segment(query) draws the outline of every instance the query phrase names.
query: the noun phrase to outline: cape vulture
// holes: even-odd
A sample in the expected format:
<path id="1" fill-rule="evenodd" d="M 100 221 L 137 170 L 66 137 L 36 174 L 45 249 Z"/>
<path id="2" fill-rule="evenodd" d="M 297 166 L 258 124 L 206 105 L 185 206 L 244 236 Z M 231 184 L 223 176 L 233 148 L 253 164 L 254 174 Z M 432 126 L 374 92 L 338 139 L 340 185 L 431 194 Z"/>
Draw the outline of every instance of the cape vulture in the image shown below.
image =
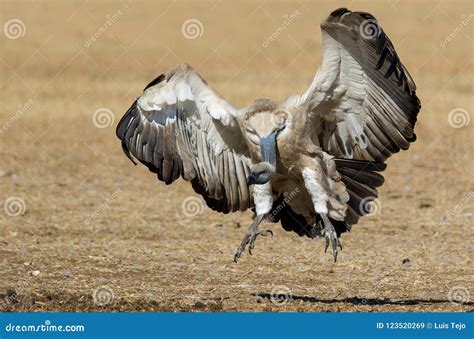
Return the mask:
<path id="1" fill-rule="evenodd" d="M 274 222 L 280 222 L 284 229 L 310 238 L 325 237 L 326 249 L 331 244 L 335 261 L 341 245 L 338 238 L 368 212 L 367 201 L 377 198 L 377 188 L 385 182 L 381 173 L 386 167 L 385 160 L 401 149 L 406 150 L 415 139 L 414 127 L 420 107 L 414 82 L 399 58 L 390 40 L 371 14 L 341 8 L 336 10 L 321 24 L 322 38 L 322 63 L 309 88 L 303 93 L 292 96 L 282 101 L 259 99 L 244 108 L 236 108 L 222 97 L 189 65 L 180 65 L 153 80 L 125 114 L 118 125 L 116 133 L 122 144 L 123 151 L 135 163 L 134 158 L 144 164 L 164 182 L 170 184 L 180 177 L 190 182 L 197 193 L 201 194 L 210 208 L 221 213 L 254 210 L 254 218 L 234 256 L 236 262 L 247 247 L 251 255 L 257 235 L 273 234 L 268 230 L 258 228 L 264 219 Z"/>

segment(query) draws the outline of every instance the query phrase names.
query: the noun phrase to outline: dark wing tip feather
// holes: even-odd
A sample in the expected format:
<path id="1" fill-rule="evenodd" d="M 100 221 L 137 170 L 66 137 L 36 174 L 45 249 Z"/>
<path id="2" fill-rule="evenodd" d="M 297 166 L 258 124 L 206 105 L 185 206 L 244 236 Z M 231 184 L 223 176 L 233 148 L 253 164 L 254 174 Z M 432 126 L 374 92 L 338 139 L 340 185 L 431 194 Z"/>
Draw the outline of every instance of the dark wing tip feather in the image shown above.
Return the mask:
<path id="1" fill-rule="evenodd" d="M 121 140 L 122 149 L 125 155 L 132 161 L 134 165 L 138 165 L 133 158 L 132 158 L 128 144 L 126 139 L 127 127 L 131 120 L 137 117 L 136 107 L 137 101 L 135 101 L 127 111 L 121 119 L 118 124 L 116 129 L 116 133 L 117 137 Z"/>
<path id="2" fill-rule="evenodd" d="M 330 22 L 343 23 L 347 22 L 346 19 L 345 14 L 350 14 L 347 19 L 351 18 L 355 19 L 352 24 L 360 25 L 369 20 L 376 25 L 378 30 L 377 34 L 370 35 L 368 39 L 375 39 L 377 55 L 380 55 L 379 59 L 376 66 L 376 70 L 380 69 L 384 63 L 386 61 L 390 62 L 390 66 L 385 75 L 388 79 L 394 72 L 397 77 L 398 86 L 403 88 L 407 93 L 416 97 L 415 93 L 416 89 L 416 85 L 396 54 L 395 49 L 390 40 L 378 23 L 376 18 L 372 14 L 365 12 L 353 12 L 345 8 L 340 8 L 333 11 L 330 15 L 327 21 Z"/>
<path id="3" fill-rule="evenodd" d="M 349 159 L 335 158 L 334 160 L 335 162 L 337 167 L 345 167 L 353 169 L 358 171 L 362 171 L 366 170 L 369 171 L 382 172 L 386 169 L 387 165 L 386 163 L 372 161 L 360 160 Z"/>
<path id="4" fill-rule="evenodd" d="M 404 131 L 403 135 L 408 143 L 412 142 L 416 140 L 416 136 L 413 131 L 419 113 L 421 109 L 421 103 L 416 94 L 416 86 L 414 81 L 409 73 L 401 61 L 391 41 L 372 14 L 364 12 L 352 12 L 345 8 L 341 8 L 332 12 L 327 21 L 329 27 L 335 24 L 345 26 L 353 32 L 361 32 L 363 25 L 369 21 L 371 25 L 377 25 L 373 28 L 377 33 L 366 36 L 360 35 L 368 44 L 372 44 L 378 57 L 374 70 L 380 72 L 385 79 L 390 79 L 400 90 L 405 96 L 405 119 L 410 123 L 410 128 Z M 399 145 L 398 148 L 403 149 L 407 149 L 408 145 L 405 146 Z"/>
<path id="5" fill-rule="evenodd" d="M 137 101 L 135 101 L 127 111 L 121 119 L 118 124 L 116 129 L 116 133 L 117 137 L 121 140 L 122 149 L 125 155 L 132 161 L 135 166 L 137 163 L 133 158 L 130 152 L 129 146 L 126 139 L 127 127 L 131 120 L 137 118 L 138 114 L 136 111 Z M 145 87 L 143 91 L 153 86 L 162 82 L 167 77 L 163 74 L 161 74 L 154 79 Z"/>
<path id="6" fill-rule="evenodd" d="M 342 16 L 342 15 L 347 13 L 351 13 L 352 12 L 348 9 L 343 7 L 344 8 L 339 8 L 333 11 L 330 15 L 331 17 L 338 18 Z"/>
<path id="7" fill-rule="evenodd" d="M 163 74 L 161 74 L 154 79 L 145 87 L 143 91 L 144 91 L 150 87 L 151 87 L 162 82 L 165 78 L 165 75 Z"/>

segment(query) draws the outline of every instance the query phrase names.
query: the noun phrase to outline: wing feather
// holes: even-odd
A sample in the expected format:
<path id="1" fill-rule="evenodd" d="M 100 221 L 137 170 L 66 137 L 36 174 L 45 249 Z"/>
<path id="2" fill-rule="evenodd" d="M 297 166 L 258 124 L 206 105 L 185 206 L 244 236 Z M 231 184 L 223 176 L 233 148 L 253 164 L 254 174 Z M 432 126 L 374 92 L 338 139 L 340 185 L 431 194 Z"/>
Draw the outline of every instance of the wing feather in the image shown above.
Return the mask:
<path id="1" fill-rule="evenodd" d="M 416 138 L 414 128 L 421 105 L 417 96 L 415 83 L 399 58 L 391 41 L 371 14 L 360 12 L 352 12 L 344 7 L 333 12 L 321 25 L 323 43 L 322 60 L 320 67 L 307 91 L 300 95 L 292 96 L 285 101 L 287 108 L 296 107 L 307 114 L 307 130 L 312 134 L 310 139 L 315 141 L 323 150 L 336 158 L 336 164 L 350 197 L 345 221 L 349 224 L 356 223 L 362 212 L 359 205 L 366 198 L 376 199 L 377 189 L 383 182 L 383 178 L 379 173 L 387 158 L 401 150 L 406 150 Z"/>
<path id="2" fill-rule="evenodd" d="M 414 126 L 421 106 L 416 94 L 416 87 L 413 80 L 399 58 L 390 40 L 371 13 L 353 12 L 343 8 L 333 12 L 321 26 L 323 38 L 323 58 L 321 67 L 308 90 L 300 96 L 289 98 L 288 102 L 306 105 L 310 118 L 308 123 L 324 126 L 319 135 L 320 142 L 324 150 L 337 157 L 351 159 L 383 162 L 392 154 L 409 147 L 410 142 L 415 141 Z M 334 123 L 336 114 L 338 123 Z"/>
<path id="3" fill-rule="evenodd" d="M 246 181 L 249 163 L 248 150 L 237 122 L 238 111 L 220 96 L 188 65 L 181 65 L 156 78 L 146 87 L 142 95 L 137 99 L 118 124 L 116 134 L 121 139 L 124 152 L 134 162 L 134 157 L 144 164 L 153 172 L 157 174 L 158 179 L 169 185 L 180 177 L 191 182 L 195 191 L 202 195 L 212 209 L 226 213 L 239 210 L 243 211 L 254 205 Z"/>

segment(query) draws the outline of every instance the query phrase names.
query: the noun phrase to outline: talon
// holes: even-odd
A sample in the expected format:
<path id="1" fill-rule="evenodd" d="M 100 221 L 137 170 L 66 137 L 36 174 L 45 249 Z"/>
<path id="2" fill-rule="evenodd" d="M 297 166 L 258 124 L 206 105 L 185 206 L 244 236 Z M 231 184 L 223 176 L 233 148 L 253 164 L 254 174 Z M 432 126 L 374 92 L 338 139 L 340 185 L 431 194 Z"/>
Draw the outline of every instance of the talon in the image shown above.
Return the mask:
<path id="1" fill-rule="evenodd" d="M 250 255 L 252 255 L 252 251 L 254 248 L 254 244 L 255 238 L 254 238 L 249 242 L 248 247 L 248 251 Z"/>
<path id="2" fill-rule="evenodd" d="M 334 262 L 337 262 L 338 250 L 338 246 L 342 251 L 342 246 L 337 236 L 337 234 L 332 224 L 326 214 L 321 214 L 321 218 L 322 218 L 324 224 L 324 228 L 323 229 L 322 234 L 325 238 L 325 253 L 326 253 L 330 243 L 331 243 L 332 247 L 332 250 L 334 258 Z"/>
<path id="3" fill-rule="evenodd" d="M 263 219 L 264 215 L 257 215 L 254 220 L 252 224 L 249 228 L 244 237 L 234 256 L 234 262 L 237 262 L 237 259 L 240 258 L 246 247 L 248 246 L 248 250 L 250 255 L 252 255 L 252 251 L 255 246 L 255 241 L 258 235 L 266 236 L 269 235 L 273 236 L 273 232 L 270 230 L 260 230 L 258 227 Z"/>
<path id="4" fill-rule="evenodd" d="M 334 262 L 338 261 L 337 260 L 337 254 L 338 256 L 337 246 L 336 242 L 332 242 L 332 248 L 333 250 Z"/>
<path id="5" fill-rule="evenodd" d="M 273 232 L 270 230 L 261 230 L 259 233 L 259 235 L 264 236 L 268 236 L 269 234 L 272 238 L 273 236 Z"/>
<path id="6" fill-rule="evenodd" d="M 241 251 L 240 253 L 239 248 L 234 255 L 234 262 L 237 263 L 239 258 L 241 257 Z"/>
<path id="7" fill-rule="evenodd" d="M 324 253 L 327 253 L 327 250 L 329 246 L 329 240 L 326 236 L 325 238 L 325 248 Z"/>

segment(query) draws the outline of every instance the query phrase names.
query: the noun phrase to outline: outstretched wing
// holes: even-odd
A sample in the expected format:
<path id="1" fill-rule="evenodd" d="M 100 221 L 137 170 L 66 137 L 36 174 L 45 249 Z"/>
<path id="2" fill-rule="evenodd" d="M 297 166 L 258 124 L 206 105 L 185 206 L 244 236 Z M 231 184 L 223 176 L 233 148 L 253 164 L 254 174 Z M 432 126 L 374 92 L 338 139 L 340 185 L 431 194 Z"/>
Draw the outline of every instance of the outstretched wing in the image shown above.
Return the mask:
<path id="1" fill-rule="evenodd" d="M 416 87 L 410 75 L 401 62 L 391 42 L 376 20 L 371 14 L 360 12 L 352 12 L 344 7 L 333 12 L 321 25 L 323 44 L 323 53 L 321 66 L 308 90 L 302 95 L 289 98 L 288 103 L 307 106 L 307 111 L 310 116 L 308 129 L 315 130 L 321 147 L 327 152 L 339 158 L 383 162 L 392 154 L 409 147 L 410 142 L 415 141 L 414 127 L 420 107 L 420 102 L 415 93 Z"/>
<path id="2" fill-rule="evenodd" d="M 132 105 L 118 124 L 116 134 L 122 142 L 122 147 L 126 155 L 133 161 L 132 156 L 144 164 L 164 182 L 170 184 L 181 176 L 186 180 L 191 182 L 195 191 L 202 195 L 211 208 L 225 213 L 239 210 L 244 211 L 253 204 L 246 181 L 249 171 L 248 149 L 237 122 L 237 110 L 211 88 L 200 75 L 188 65 L 180 65 L 165 74 L 160 75 L 147 86 L 142 94 Z"/>
<path id="3" fill-rule="evenodd" d="M 383 184 L 383 177 L 378 172 L 385 170 L 385 159 L 402 149 L 407 149 L 410 143 L 416 139 L 414 127 L 420 107 L 420 102 L 416 95 L 416 87 L 410 75 L 401 62 L 390 40 L 376 20 L 371 14 L 360 12 L 352 12 L 344 7 L 333 12 L 321 25 L 323 50 L 322 63 L 311 85 L 305 93 L 288 98 L 284 103 L 289 107 L 302 107 L 307 116 L 306 130 L 313 140 L 326 152 L 336 157 L 336 166 L 350 196 L 344 228 L 349 229 L 351 225 L 356 223 L 360 216 L 369 213 L 368 203 L 377 197 L 377 188 Z"/>

